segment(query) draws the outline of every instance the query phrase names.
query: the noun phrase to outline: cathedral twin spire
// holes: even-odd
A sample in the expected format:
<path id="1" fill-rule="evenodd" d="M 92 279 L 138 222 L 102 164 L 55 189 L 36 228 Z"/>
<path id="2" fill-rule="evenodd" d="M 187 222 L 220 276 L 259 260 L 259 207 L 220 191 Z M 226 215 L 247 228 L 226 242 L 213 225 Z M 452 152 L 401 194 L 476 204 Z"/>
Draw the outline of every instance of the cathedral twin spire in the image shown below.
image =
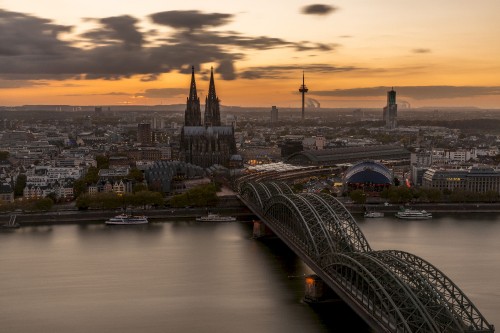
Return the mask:
<path id="1" fill-rule="evenodd" d="M 220 115 L 220 101 L 216 94 L 213 72 L 213 67 L 211 70 L 209 89 L 205 104 L 204 123 L 205 126 L 221 126 Z M 187 105 L 185 113 L 185 126 L 201 126 L 201 115 L 199 98 L 197 97 L 197 93 L 194 72 L 194 66 L 192 66 L 192 73 L 189 97 L 187 99 Z"/>
<path id="2" fill-rule="evenodd" d="M 190 89 L 189 96 L 187 99 L 187 104 L 185 114 L 185 123 L 184 121 L 185 126 L 201 126 L 201 118 L 200 101 L 197 94 L 196 84 L 194 74 L 194 66 L 192 66 L 192 73 Z"/>

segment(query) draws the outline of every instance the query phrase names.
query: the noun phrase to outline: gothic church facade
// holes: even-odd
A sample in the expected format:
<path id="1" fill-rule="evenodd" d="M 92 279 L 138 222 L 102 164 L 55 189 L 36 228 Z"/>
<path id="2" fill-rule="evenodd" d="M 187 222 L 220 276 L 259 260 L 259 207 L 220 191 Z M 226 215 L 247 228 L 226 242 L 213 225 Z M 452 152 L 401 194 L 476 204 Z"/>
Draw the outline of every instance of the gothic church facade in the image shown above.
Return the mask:
<path id="1" fill-rule="evenodd" d="M 228 168 L 231 157 L 237 153 L 234 135 L 234 128 L 231 126 L 222 126 L 220 118 L 220 101 L 216 93 L 212 68 L 211 72 L 209 88 L 205 103 L 204 122 L 201 121 L 201 110 L 199 97 L 197 95 L 196 85 L 193 65 L 189 96 L 187 100 L 184 125 L 181 132 L 180 155 L 180 159 L 185 162 L 207 168 L 215 164 L 223 165 Z"/>

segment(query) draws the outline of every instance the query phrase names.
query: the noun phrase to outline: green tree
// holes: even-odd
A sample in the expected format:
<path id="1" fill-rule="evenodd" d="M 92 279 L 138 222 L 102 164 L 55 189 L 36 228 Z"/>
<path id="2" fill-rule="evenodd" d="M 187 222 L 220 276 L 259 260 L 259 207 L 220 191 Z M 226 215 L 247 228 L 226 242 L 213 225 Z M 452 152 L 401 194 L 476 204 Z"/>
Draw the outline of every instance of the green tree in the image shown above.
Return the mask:
<path id="1" fill-rule="evenodd" d="M 16 181 L 14 189 L 14 192 L 15 196 L 22 196 L 23 194 L 24 189 L 26 186 L 26 182 L 27 178 L 25 174 L 19 174 Z"/>
<path id="2" fill-rule="evenodd" d="M 90 167 L 89 167 L 86 174 L 84 178 L 84 180 L 86 184 L 90 184 L 97 183 L 99 179 L 99 174 L 98 176 L 99 171 L 98 168 L 92 166 Z"/>
<path id="3" fill-rule="evenodd" d="M 148 189 L 147 185 L 146 185 L 142 183 L 138 183 L 133 186 L 133 192 L 136 193 L 142 191 L 147 191 Z"/>
<path id="4" fill-rule="evenodd" d="M 500 197 L 498 192 L 494 191 L 488 191 L 484 193 L 484 195 L 485 201 L 490 202 L 498 202 L 498 201 Z"/>
<path id="5" fill-rule="evenodd" d="M 141 170 L 140 170 L 136 168 L 131 168 L 127 177 L 136 181 L 137 182 L 141 182 L 144 180 L 144 176 Z"/>
<path id="6" fill-rule="evenodd" d="M 411 189 L 404 186 L 399 186 L 401 187 L 390 187 L 387 192 L 387 197 L 389 201 L 393 203 L 397 203 L 410 202 L 414 197 L 414 195 Z"/>
<path id="7" fill-rule="evenodd" d="M 56 193 L 52 192 L 50 193 L 46 196 L 46 197 L 52 200 L 54 204 L 56 201 L 57 203 L 57 197 Z"/>
<path id="8" fill-rule="evenodd" d="M 51 198 L 43 198 L 38 200 L 34 203 L 34 207 L 32 207 L 36 210 L 43 211 L 47 211 L 51 209 L 54 203 Z"/>
<path id="9" fill-rule="evenodd" d="M 450 195 L 450 201 L 453 202 L 465 202 L 466 200 L 466 195 L 464 190 L 458 189 L 454 189 Z"/>
<path id="10" fill-rule="evenodd" d="M 426 193 L 428 198 L 430 202 L 434 202 L 433 203 L 442 201 L 443 196 L 443 192 L 441 190 L 437 189 L 426 189 Z"/>
<path id="11" fill-rule="evenodd" d="M 170 200 L 170 205 L 173 207 L 196 206 L 201 207 L 210 206 L 214 206 L 218 203 L 218 198 L 216 192 L 216 186 L 213 184 L 207 184 L 198 186 L 182 194 L 174 196 Z"/>
<path id="12" fill-rule="evenodd" d="M 103 193 L 99 195 L 95 199 L 93 202 L 94 205 L 99 206 L 104 209 L 114 209 L 119 208 L 123 206 L 123 200 L 121 196 L 115 193 L 111 192 L 109 193 Z"/>
<path id="13" fill-rule="evenodd" d="M 79 196 L 78 196 L 76 200 L 76 207 L 80 210 L 86 210 L 90 207 L 91 203 L 92 200 L 90 195 L 88 194 L 83 194 Z"/>
<path id="14" fill-rule="evenodd" d="M 86 188 L 87 189 L 85 180 L 81 179 L 77 180 L 73 183 L 73 189 L 75 197 L 79 197 L 82 194 L 86 192 Z"/>
<path id="15" fill-rule="evenodd" d="M 184 207 L 189 205 L 189 198 L 184 194 L 179 194 L 181 195 L 176 195 L 172 197 L 169 201 L 169 204 L 173 207 Z"/>
<path id="16" fill-rule="evenodd" d="M 138 192 L 133 195 L 133 199 L 136 206 L 143 206 L 144 209 L 146 205 L 158 206 L 162 204 L 163 204 L 163 199 L 162 195 L 158 192 L 146 191 L 142 191 Z"/>
<path id="17" fill-rule="evenodd" d="M 103 155 L 98 155 L 94 158 L 96 158 L 97 166 L 98 169 L 105 169 L 109 168 L 109 159 L 107 156 Z"/>
<path id="18" fill-rule="evenodd" d="M 366 194 L 361 190 L 354 190 L 349 193 L 351 200 L 358 204 L 364 204 L 366 201 Z"/>

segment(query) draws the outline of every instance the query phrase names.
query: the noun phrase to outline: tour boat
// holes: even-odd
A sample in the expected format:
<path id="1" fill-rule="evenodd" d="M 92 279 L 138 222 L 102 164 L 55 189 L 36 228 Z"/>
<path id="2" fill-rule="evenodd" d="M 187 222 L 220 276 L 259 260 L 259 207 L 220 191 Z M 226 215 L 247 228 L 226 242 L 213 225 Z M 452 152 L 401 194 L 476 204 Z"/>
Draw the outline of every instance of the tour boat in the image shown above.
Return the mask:
<path id="1" fill-rule="evenodd" d="M 147 217 L 143 215 L 139 216 L 130 215 L 126 214 L 120 214 L 107 220 L 105 223 L 109 225 L 129 225 L 146 224 L 148 223 L 148 219 Z"/>
<path id="2" fill-rule="evenodd" d="M 367 218 L 379 218 L 384 217 L 384 213 L 382 212 L 370 211 L 368 211 L 364 213 L 364 217 Z"/>
<path id="3" fill-rule="evenodd" d="M 197 217 L 196 220 L 196 221 L 201 222 L 231 222 L 236 221 L 236 218 L 231 216 L 222 216 L 218 214 L 214 214 L 210 213 L 206 216 Z"/>
<path id="4" fill-rule="evenodd" d="M 424 210 L 405 209 L 400 211 L 395 214 L 396 217 L 402 219 L 430 219 L 432 218 L 432 214 L 427 212 Z"/>

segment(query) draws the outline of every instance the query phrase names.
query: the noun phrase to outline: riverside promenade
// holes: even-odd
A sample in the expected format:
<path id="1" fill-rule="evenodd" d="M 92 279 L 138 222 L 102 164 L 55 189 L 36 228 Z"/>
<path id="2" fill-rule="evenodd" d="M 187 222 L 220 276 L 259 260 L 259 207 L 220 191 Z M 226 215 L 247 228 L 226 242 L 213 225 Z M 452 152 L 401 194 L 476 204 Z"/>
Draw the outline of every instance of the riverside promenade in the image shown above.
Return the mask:
<path id="1" fill-rule="evenodd" d="M 387 205 L 381 204 L 363 204 L 343 203 L 351 213 L 362 213 L 366 210 L 372 210 L 390 213 L 395 213 L 401 209 L 401 207 L 419 210 L 425 210 L 432 213 L 500 213 L 500 203 L 435 203 L 403 204 L 391 204 Z"/>
<path id="2" fill-rule="evenodd" d="M 94 209 L 82 210 L 73 209 L 66 207 L 60 210 L 56 204 L 52 210 L 45 212 L 11 212 L 0 214 L 0 224 L 8 222 L 12 214 L 16 215 L 16 221 L 22 225 L 20 226 L 37 225 L 68 224 L 77 223 L 99 223 L 123 212 L 120 210 L 98 210 Z M 130 211 L 135 215 L 146 215 L 150 221 L 165 221 L 185 219 L 187 220 L 195 218 L 199 216 L 205 215 L 209 212 L 224 215 L 236 216 L 238 221 L 252 221 L 254 215 L 235 197 L 226 197 L 214 207 L 158 208 L 141 209 L 135 208 Z"/>
<path id="3" fill-rule="evenodd" d="M 120 210 L 94 210 L 92 209 L 80 211 L 75 208 L 69 209 L 68 207 L 62 208 L 55 205 L 52 211 L 44 212 L 35 212 L 31 213 L 21 212 L 12 212 L 0 214 L 0 224 L 8 222 L 12 213 L 17 216 L 16 221 L 22 225 L 40 225 L 82 223 L 100 223 L 120 213 Z M 214 207 L 168 208 L 132 209 L 133 214 L 142 215 L 146 215 L 150 221 L 166 221 L 184 219 L 188 220 L 207 214 L 208 212 L 234 216 L 240 221 L 252 221 L 255 217 L 251 211 L 235 196 L 227 196 Z M 386 213 L 395 213 L 401 209 L 401 207 L 427 211 L 433 213 L 445 213 L 449 214 L 458 213 L 500 213 L 500 203 L 450 203 L 418 204 L 404 205 L 394 204 L 384 205 L 383 203 L 373 204 L 363 204 L 343 203 L 352 214 L 362 213 L 366 210 L 373 210 Z"/>

